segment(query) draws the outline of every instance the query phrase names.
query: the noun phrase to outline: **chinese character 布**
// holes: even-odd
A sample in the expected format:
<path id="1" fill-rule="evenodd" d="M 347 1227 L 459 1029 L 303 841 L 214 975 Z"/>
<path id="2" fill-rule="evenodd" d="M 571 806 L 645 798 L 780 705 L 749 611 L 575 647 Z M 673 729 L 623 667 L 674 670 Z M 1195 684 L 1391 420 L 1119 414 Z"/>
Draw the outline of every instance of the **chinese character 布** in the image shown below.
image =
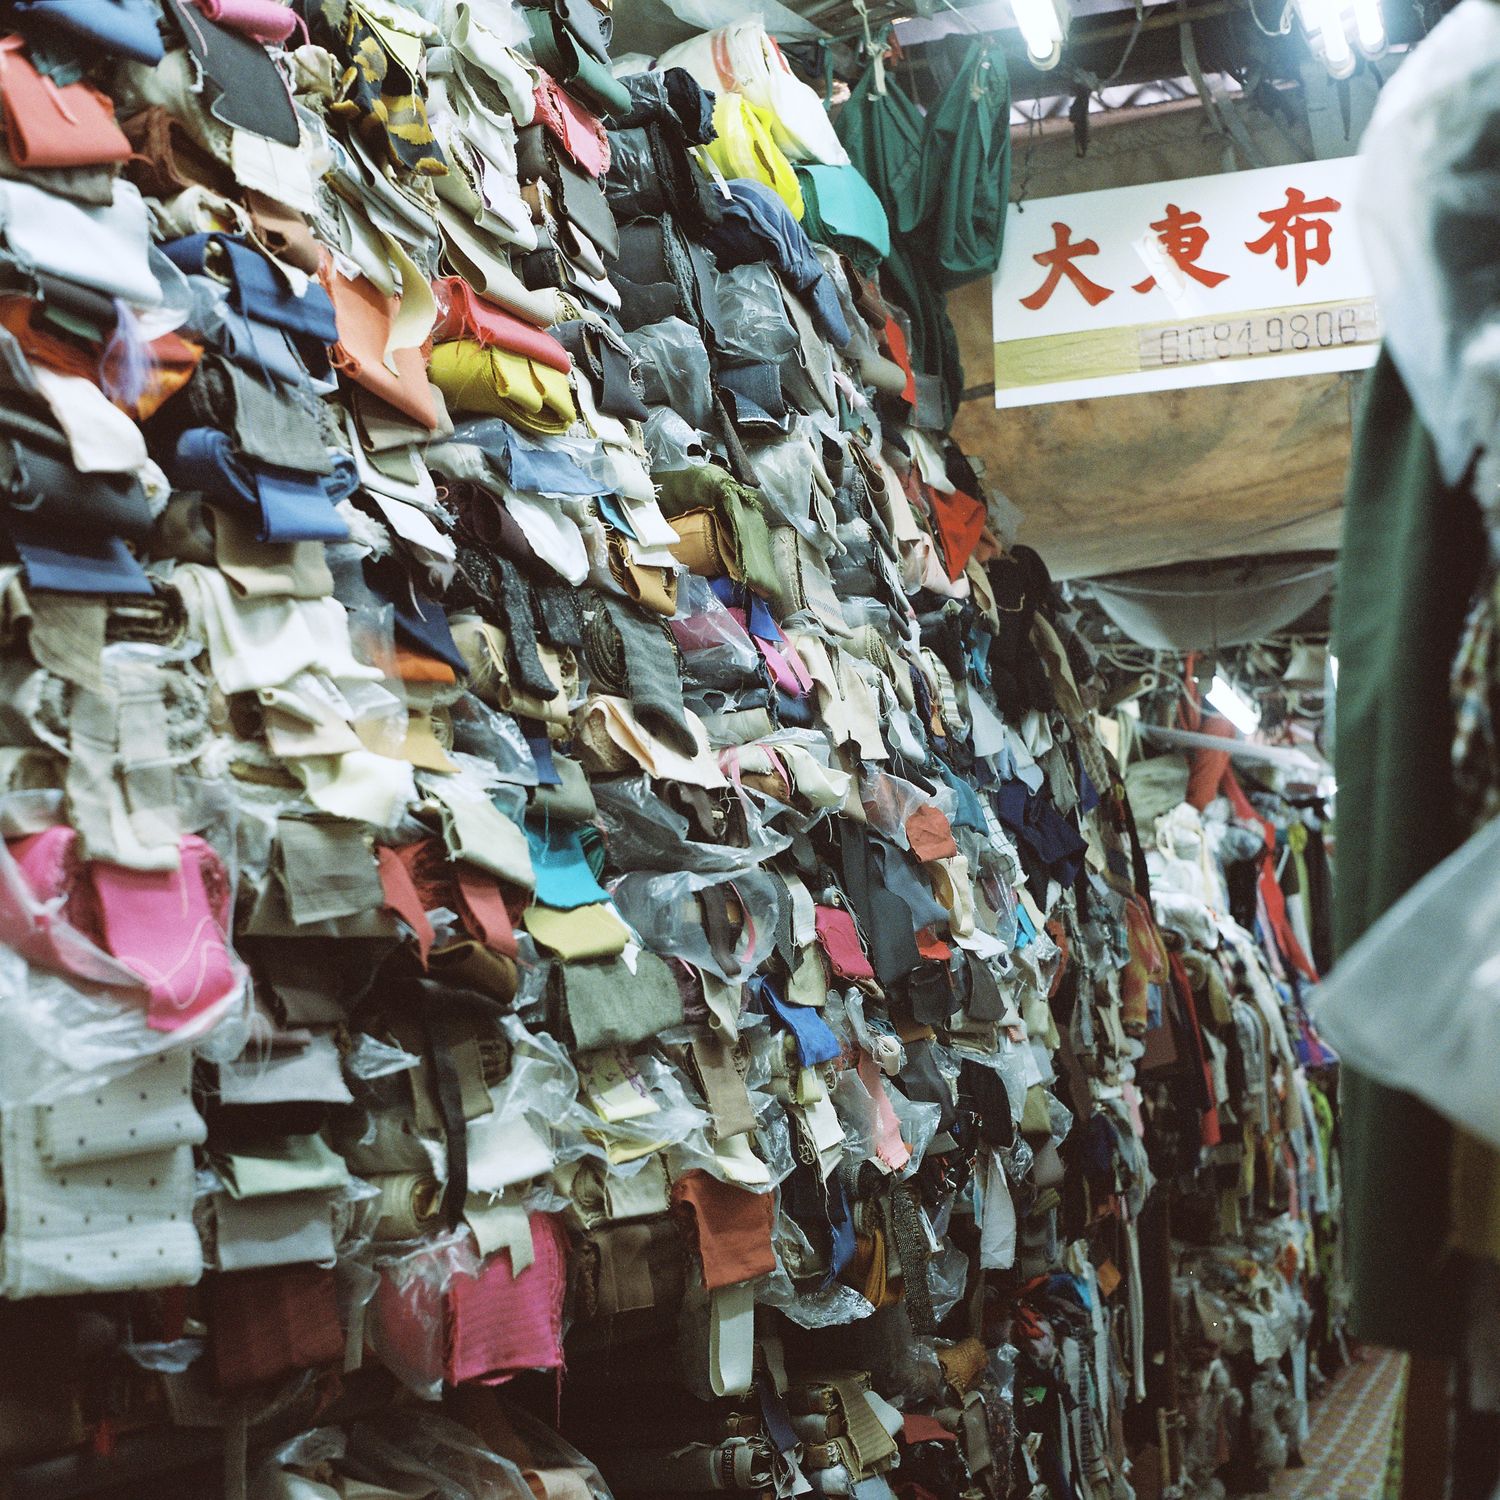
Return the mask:
<path id="1" fill-rule="evenodd" d="M 1113 289 L 1106 288 L 1090 280 L 1073 262 L 1079 257 L 1096 255 L 1100 252 L 1097 242 L 1091 239 L 1072 241 L 1070 227 L 1063 223 L 1053 222 L 1054 248 L 1032 256 L 1038 264 L 1048 268 L 1047 278 L 1035 292 L 1019 299 L 1020 304 L 1035 312 L 1045 306 L 1065 276 L 1090 306 L 1097 306 L 1113 294 Z"/>
<path id="2" fill-rule="evenodd" d="M 1228 274 L 1199 266 L 1197 262 L 1207 246 L 1210 237 L 1208 231 L 1201 227 L 1201 215 L 1195 212 L 1184 213 L 1176 204 L 1168 203 L 1164 218 L 1151 224 L 1167 257 L 1185 274 L 1207 287 L 1213 287 L 1228 279 Z M 1157 283 L 1154 275 L 1133 286 L 1137 293 L 1148 293 Z"/>
<path id="3" fill-rule="evenodd" d="M 1285 205 L 1257 215 L 1271 227 L 1261 238 L 1246 243 L 1246 248 L 1257 255 L 1274 252 L 1276 266 L 1284 271 L 1291 263 L 1295 268 L 1295 280 L 1299 286 L 1303 283 L 1309 264 L 1327 265 L 1330 256 L 1331 228 L 1326 218 L 1320 216 L 1338 211 L 1343 205 L 1332 197 L 1309 200 L 1298 188 L 1288 188 Z"/>

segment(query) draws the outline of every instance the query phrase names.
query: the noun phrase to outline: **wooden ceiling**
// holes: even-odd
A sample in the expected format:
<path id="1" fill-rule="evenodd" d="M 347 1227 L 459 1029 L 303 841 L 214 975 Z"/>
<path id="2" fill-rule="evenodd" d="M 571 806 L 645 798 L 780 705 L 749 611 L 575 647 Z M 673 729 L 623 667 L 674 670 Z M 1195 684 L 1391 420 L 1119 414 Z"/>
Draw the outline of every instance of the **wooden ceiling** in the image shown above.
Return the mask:
<path id="1" fill-rule="evenodd" d="M 1056 578 L 1083 577 L 1206 559 L 1337 547 L 1359 375 L 1333 375 L 1267 381 L 996 410 L 988 392 L 964 403 L 953 428 L 961 447 L 984 460 L 988 478 L 1025 513 L 1020 539 L 1040 551 Z M 949 303 L 971 381 L 992 364 L 988 283 L 976 283 L 953 294 Z"/>

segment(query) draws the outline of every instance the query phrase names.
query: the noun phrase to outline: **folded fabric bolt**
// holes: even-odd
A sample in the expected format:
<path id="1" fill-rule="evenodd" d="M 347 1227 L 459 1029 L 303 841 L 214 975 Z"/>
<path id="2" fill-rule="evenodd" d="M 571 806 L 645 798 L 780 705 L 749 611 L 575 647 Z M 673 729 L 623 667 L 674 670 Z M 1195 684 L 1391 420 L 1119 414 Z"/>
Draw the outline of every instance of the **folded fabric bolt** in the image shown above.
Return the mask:
<path id="1" fill-rule="evenodd" d="M 427 364 L 419 346 L 430 327 L 430 320 L 420 318 L 407 335 L 416 341 L 410 345 L 400 341 L 396 331 L 405 299 L 386 296 L 365 277 L 351 278 L 325 267 L 322 280 L 335 322 L 330 358 L 335 370 L 432 432 L 441 425 L 428 380 Z M 423 282 L 421 290 L 431 310 L 431 291 Z"/>
<path id="2" fill-rule="evenodd" d="M 512 1273 L 512 1252 L 503 1249 L 485 1261 L 476 1273 L 458 1272 L 447 1288 L 451 1322 L 445 1361 L 447 1379 L 454 1383 L 478 1379 L 495 1380 L 527 1370 L 558 1369 L 563 1363 L 561 1343 L 562 1305 L 566 1282 L 566 1239 L 559 1216 L 551 1214 L 530 1215 L 531 1261 L 523 1271 Z"/>
<path id="3" fill-rule="evenodd" d="M 699 1168 L 681 1175 L 672 1186 L 673 1202 L 689 1224 L 702 1261 L 704 1285 L 710 1291 L 750 1280 L 773 1271 L 777 1265 L 771 1237 L 775 1205 L 771 1193 L 758 1194 L 719 1180 Z"/>
<path id="4" fill-rule="evenodd" d="M 590 616 L 585 628 L 585 658 L 595 684 L 605 691 L 629 697 L 638 720 L 672 749 L 691 756 L 696 744 L 685 717 L 675 644 L 664 623 L 645 617 L 626 603 L 604 598 L 603 607 Z"/>
<path id="5" fill-rule="evenodd" d="M 180 841 L 177 870 L 138 870 L 94 860 L 75 871 L 79 835 L 65 826 L 18 841 L 13 852 L 38 899 L 53 899 L 72 890 L 76 899 L 85 880 L 92 895 L 91 921 L 98 944 L 140 977 L 148 998 L 148 1023 L 155 1030 L 172 1030 L 191 1022 L 238 990 L 243 972 L 226 947 L 231 892 L 227 874 L 215 850 L 199 837 L 190 835 Z"/>
<path id="6" fill-rule="evenodd" d="M 703 724 L 691 710 L 684 709 L 683 717 L 693 738 L 693 754 L 684 754 L 659 740 L 639 722 L 629 701 L 609 695 L 594 695 L 585 702 L 575 718 L 575 731 L 585 767 L 611 774 L 626 771 L 633 766 L 661 779 L 712 789 L 728 784 L 712 753 Z"/>
<path id="7" fill-rule="evenodd" d="M 210 500 L 254 507 L 260 518 L 257 540 L 281 544 L 308 541 L 343 541 L 349 537 L 349 525 L 336 511 L 329 490 L 344 483 L 338 475 L 322 481 L 299 470 L 253 466 L 240 458 L 226 433 L 202 427 L 186 429 L 179 438 L 172 480 L 182 488 L 201 490 Z"/>
<path id="8" fill-rule="evenodd" d="M 599 884 L 585 854 L 581 837 L 576 829 L 568 827 L 537 826 L 528 819 L 526 833 L 536 878 L 536 900 L 542 904 L 565 910 L 608 900 L 608 894 Z"/>
<path id="9" fill-rule="evenodd" d="M 563 434 L 578 417 L 567 377 L 556 369 L 499 347 L 486 347 L 468 339 L 437 344 L 433 351 L 428 373 L 454 412 L 501 417 L 538 434 Z"/>
<path id="10" fill-rule="evenodd" d="M 202 1249 L 192 1219 L 194 1181 L 192 1151 L 187 1145 L 47 1168 L 37 1149 L 37 1109 L 9 1107 L 0 1112 L 0 1164 L 6 1183 L 7 1211 L 0 1243 L 0 1290 L 7 1298 L 148 1289 L 197 1283 L 202 1271 Z"/>
<path id="11" fill-rule="evenodd" d="M 299 1370 L 340 1363 L 344 1355 L 345 1339 L 340 1319 L 334 1270 L 310 1266 L 297 1266 L 265 1271 L 248 1271 L 216 1277 L 211 1294 L 211 1348 L 216 1384 L 225 1393 L 251 1390 Z"/>
<path id="12" fill-rule="evenodd" d="M 17 165 L 30 169 L 54 167 L 69 168 L 124 162 L 130 155 L 130 144 L 116 122 L 111 99 L 90 85 L 82 82 L 61 86 L 40 72 L 23 53 L 24 38 L 13 36 L 0 39 L 0 93 L 3 97 L 6 148 Z"/>
<path id="13" fill-rule="evenodd" d="M 628 92 L 614 77 L 605 63 L 579 45 L 580 39 L 563 19 L 550 10 L 528 8 L 525 13 L 531 32 L 533 54 L 538 65 L 566 89 L 576 94 L 588 105 L 607 115 L 628 109 L 631 100 Z"/>
<path id="14" fill-rule="evenodd" d="M 185 394 L 199 426 L 222 428 L 233 435 L 235 449 L 247 458 L 281 470 L 295 470 L 318 476 L 334 475 L 337 466 L 318 421 L 315 405 L 302 383 L 288 388 L 266 378 L 265 371 L 249 371 L 219 355 L 205 356 Z M 342 494 L 332 494 L 334 501 L 346 497 Z"/>
<path id="15" fill-rule="evenodd" d="M 443 1190 L 434 1177 L 422 1172 L 372 1174 L 368 1180 L 381 1191 L 378 1207 L 379 1215 L 374 1232 L 376 1241 L 404 1240 L 420 1237 L 438 1224 Z"/>
<path id="16" fill-rule="evenodd" d="M 12 521 L 7 527 L 23 567 L 29 588 L 70 594 L 104 596 L 152 595 L 151 582 L 121 537 L 82 538 L 64 547 Z"/>
<path id="17" fill-rule="evenodd" d="M 191 1100 L 192 1059 L 189 1049 L 181 1048 L 159 1054 L 144 1065 L 94 1090 L 72 1095 L 37 1109 L 37 1155 L 49 1170 L 202 1144 L 207 1135 L 206 1126 Z"/>
<path id="18" fill-rule="evenodd" d="M 670 518 L 690 510 L 707 509 L 723 523 L 720 538 L 731 577 L 748 584 L 758 594 L 771 598 L 778 590 L 778 572 L 771 545 L 771 537 L 759 494 L 716 466 L 702 465 L 652 474 L 659 489 L 658 502 L 664 515 Z"/>
<path id="19" fill-rule="evenodd" d="M 465 339 L 487 347 L 495 346 L 547 366 L 566 376 L 572 368 L 569 352 L 557 338 L 480 297 L 470 285 L 458 277 L 443 277 L 432 284 L 438 307 L 438 319 L 432 334 L 439 343 Z"/>
<path id="20" fill-rule="evenodd" d="M 329 1192 L 308 1191 L 239 1198 L 227 1193 L 214 1195 L 217 1258 L 220 1271 L 231 1272 L 310 1262 L 326 1263 L 334 1259 L 333 1206 Z"/>
<path id="21" fill-rule="evenodd" d="M 633 1046 L 683 1022 L 682 997 L 667 963 L 644 949 L 637 954 L 634 969 L 621 957 L 609 963 L 569 962 L 554 971 L 561 991 L 563 1009 L 577 1049 L 582 1052 L 610 1046 Z"/>
<path id="22" fill-rule="evenodd" d="M 595 959 L 613 958 L 624 951 L 632 935 L 611 905 L 600 903 L 564 911 L 537 905 L 527 908 L 523 918 L 525 927 L 538 944 L 569 964 Z"/>
<path id="23" fill-rule="evenodd" d="M 794 169 L 802 187 L 806 211 L 802 224 L 811 238 L 845 251 L 866 270 L 890 255 L 891 243 L 888 219 L 881 201 L 857 168 L 851 165 L 837 166 L 799 163 Z"/>
<path id="24" fill-rule="evenodd" d="M 540 72 L 535 92 L 536 119 L 548 130 L 578 166 L 592 177 L 601 177 L 608 171 L 610 159 L 609 137 L 598 118 L 590 114 L 549 76 Z"/>
<path id="25" fill-rule="evenodd" d="M 48 27 L 54 27 L 79 41 L 93 44 L 105 52 L 153 65 L 163 60 L 164 50 L 158 28 L 158 10 L 146 0 L 40 0 L 13 0 L 13 9 L 19 14 Z"/>
<path id="26" fill-rule="evenodd" d="M 300 350 L 330 345 L 340 338 L 341 330 L 329 292 L 317 282 L 309 282 L 301 293 L 295 292 L 280 270 L 242 237 L 219 233 L 202 233 L 167 242 L 159 248 L 182 272 L 214 276 L 230 285 L 230 306 L 248 321 L 273 327 L 295 338 Z"/>
<path id="27" fill-rule="evenodd" d="M 340 1188 L 349 1180 L 344 1159 L 332 1150 L 319 1134 L 286 1136 L 265 1142 L 254 1151 L 228 1152 L 216 1156 L 216 1164 L 229 1196 L 235 1199 L 278 1196 L 296 1193 L 312 1193 Z"/>
<path id="28" fill-rule="evenodd" d="M 838 978 L 849 981 L 874 981 L 875 975 L 858 934 L 853 916 L 843 908 L 821 905 L 816 908 L 816 928 L 818 940 L 833 974 Z"/>
<path id="29" fill-rule="evenodd" d="M 0 480 L 8 493 L 8 507 L 0 516 L 18 539 L 62 531 L 70 546 L 85 539 L 114 537 L 144 544 L 152 528 L 151 510 L 141 485 L 133 473 L 80 473 L 65 448 L 47 449 L 27 438 L 0 436 Z"/>

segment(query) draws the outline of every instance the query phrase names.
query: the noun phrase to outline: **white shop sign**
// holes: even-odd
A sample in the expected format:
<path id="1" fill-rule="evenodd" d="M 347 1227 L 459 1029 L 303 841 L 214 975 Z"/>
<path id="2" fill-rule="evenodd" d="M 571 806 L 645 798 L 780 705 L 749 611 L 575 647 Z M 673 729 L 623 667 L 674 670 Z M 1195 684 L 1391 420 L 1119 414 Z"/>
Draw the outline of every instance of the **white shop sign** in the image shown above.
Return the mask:
<path id="1" fill-rule="evenodd" d="M 1359 241 L 1354 208 L 1356 161 L 1343 158 L 1030 201 L 1009 209 L 1002 261 L 992 281 L 997 407 L 1364 368 L 1374 362 L 1381 330 Z"/>

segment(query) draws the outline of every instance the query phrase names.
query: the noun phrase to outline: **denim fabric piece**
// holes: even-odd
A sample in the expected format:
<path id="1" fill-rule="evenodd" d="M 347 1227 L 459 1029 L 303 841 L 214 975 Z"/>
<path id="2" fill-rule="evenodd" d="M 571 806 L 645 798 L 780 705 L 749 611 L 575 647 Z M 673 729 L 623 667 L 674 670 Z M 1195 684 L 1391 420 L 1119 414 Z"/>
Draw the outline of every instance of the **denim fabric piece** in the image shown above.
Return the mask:
<path id="1" fill-rule="evenodd" d="M 729 183 L 731 201 L 724 204 L 724 221 L 710 232 L 706 240 L 722 268 L 769 259 L 791 288 L 808 300 L 823 334 L 840 349 L 849 343 L 851 335 L 832 282 L 818 260 L 810 240 L 785 203 L 773 190 L 753 181 L 737 179 Z"/>
<path id="2" fill-rule="evenodd" d="M 289 543 L 303 541 L 343 541 L 349 537 L 348 526 L 333 507 L 322 485 L 295 471 L 267 469 L 254 476 L 262 524 L 258 539 L 270 543 Z"/>
<path id="3" fill-rule="evenodd" d="M 334 499 L 348 498 L 350 465 L 343 466 L 325 479 L 310 477 L 295 470 L 252 466 L 241 461 L 226 434 L 209 428 L 189 428 L 180 435 L 171 477 L 177 488 L 200 491 L 211 501 L 231 501 L 255 508 L 261 518 L 259 539 L 266 542 L 341 541 L 349 537 L 349 528 L 334 508 Z"/>
<path id="4" fill-rule="evenodd" d="M 283 330 L 255 321 L 225 306 L 217 338 L 224 352 L 234 363 L 261 376 L 289 385 L 301 385 L 308 373 L 292 344 Z"/>
<path id="5" fill-rule="evenodd" d="M 598 482 L 578 463 L 554 446 L 531 442 L 499 418 L 487 417 L 456 423 L 453 441 L 477 446 L 496 464 L 517 490 L 551 496 L 598 495 Z"/>
<path id="6" fill-rule="evenodd" d="M 526 733 L 526 740 L 534 759 L 537 772 L 537 786 L 555 786 L 561 784 L 561 779 L 554 764 L 550 740 L 545 733 L 536 734 Z"/>

